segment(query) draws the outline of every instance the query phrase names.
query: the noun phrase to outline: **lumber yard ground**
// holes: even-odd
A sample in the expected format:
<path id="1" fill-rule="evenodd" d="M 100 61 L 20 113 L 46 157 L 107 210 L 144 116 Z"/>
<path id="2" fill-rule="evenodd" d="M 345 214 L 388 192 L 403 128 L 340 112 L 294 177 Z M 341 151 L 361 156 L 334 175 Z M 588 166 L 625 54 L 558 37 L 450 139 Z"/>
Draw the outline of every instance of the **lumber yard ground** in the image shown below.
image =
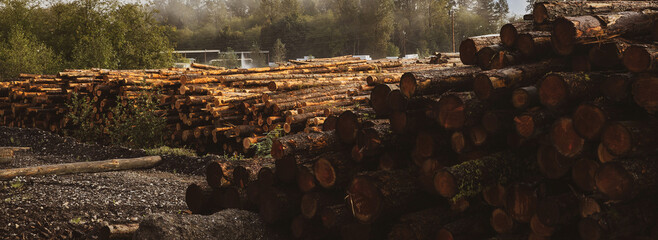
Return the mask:
<path id="1" fill-rule="evenodd" d="M 163 163 L 154 169 L 97 173 L 89 173 L 55 176 L 20 177 L 13 180 L 0 182 L 0 235 L 0 239 L 95 239 L 97 230 L 105 224 L 137 223 L 146 216 L 156 213 L 187 214 L 184 196 L 185 189 L 190 183 L 204 181 L 201 172 L 209 157 L 202 158 L 163 156 Z M 0 166 L 0 168 L 11 168 L 73 162 L 136 157 L 145 155 L 143 151 L 116 147 L 110 147 L 80 143 L 71 138 L 63 137 L 40 130 L 0 127 L 0 146 L 15 146 L 30 147 L 30 150 L 16 152 L 12 163 Z"/>

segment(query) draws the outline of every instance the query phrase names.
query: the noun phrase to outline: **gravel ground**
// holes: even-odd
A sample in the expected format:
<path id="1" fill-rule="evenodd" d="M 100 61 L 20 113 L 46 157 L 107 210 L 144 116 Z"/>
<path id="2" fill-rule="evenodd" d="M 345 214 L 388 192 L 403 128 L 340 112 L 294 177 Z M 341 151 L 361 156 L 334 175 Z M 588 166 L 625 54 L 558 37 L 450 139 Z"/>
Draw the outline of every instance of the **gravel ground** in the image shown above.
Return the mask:
<path id="1" fill-rule="evenodd" d="M 206 163 L 210 157 L 199 158 L 185 157 L 163 156 L 163 163 L 153 169 L 103 173 L 34 177 L 21 177 L 8 181 L 0 181 L 0 239 L 96 239 L 95 230 L 106 224 L 127 223 L 138 222 L 150 213 L 163 213 L 186 214 L 187 209 L 184 200 L 185 189 L 190 183 L 205 181 L 201 174 Z M 117 147 L 80 143 L 71 138 L 63 137 L 39 130 L 0 127 L 0 146 L 13 146 L 32 147 L 27 151 L 17 152 L 11 164 L 0 165 L 0 169 L 84 161 L 90 161 L 145 156 L 144 151 Z"/>

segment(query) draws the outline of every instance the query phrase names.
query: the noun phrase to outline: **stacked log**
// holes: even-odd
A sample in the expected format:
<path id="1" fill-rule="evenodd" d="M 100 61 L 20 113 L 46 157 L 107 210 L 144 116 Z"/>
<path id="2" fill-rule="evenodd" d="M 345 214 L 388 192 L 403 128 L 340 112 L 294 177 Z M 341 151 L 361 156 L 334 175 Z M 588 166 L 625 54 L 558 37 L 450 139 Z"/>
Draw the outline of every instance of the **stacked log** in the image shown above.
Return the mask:
<path id="1" fill-rule="evenodd" d="M 614 2 L 545 2 L 536 4 L 533 21 L 505 25 L 499 34 L 468 38 L 460 46 L 460 57 L 464 66 L 408 71 L 395 80 L 371 81 L 370 109 L 337 107 L 332 121 L 324 121 L 324 132 L 315 134 L 301 133 L 280 138 L 272 153 L 275 165 L 267 183 L 277 191 L 276 206 L 292 212 L 277 215 L 277 224 L 291 224 L 295 238 L 323 238 L 317 235 L 308 236 L 309 231 L 329 232 L 326 239 L 550 239 L 654 239 L 658 216 L 654 202 L 657 187 L 658 123 L 655 118 L 657 85 L 654 63 L 657 50 L 647 26 L 653 26 L 656 2 Z M 261 203 L 261 214 L 268 220 L 271 206 Z M 251 185 L 262 187 L 259 179 Z M 294 209 L 288 204 L 299 204 L 299 209 Z"/>

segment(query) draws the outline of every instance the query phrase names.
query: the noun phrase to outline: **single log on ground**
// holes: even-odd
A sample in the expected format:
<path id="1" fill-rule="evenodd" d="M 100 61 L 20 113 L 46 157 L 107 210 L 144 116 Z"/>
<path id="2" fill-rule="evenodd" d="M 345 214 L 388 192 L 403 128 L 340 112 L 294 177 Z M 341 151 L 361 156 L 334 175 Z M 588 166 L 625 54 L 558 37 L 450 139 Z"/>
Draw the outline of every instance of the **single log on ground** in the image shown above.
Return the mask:
<path id="1" fill-rule="evenodd" d="M 470 197 L 479 193 L 483 189 L 485 184 L 492 182 L 500 182 L 503 178 L 510 179 L 514 179 L 514 174 L 518 174 L 522 170 L 520 166 L 525 165 L 522 160 L 510 152 L 502 152 L 470 161 L 440 170 L 434 177 L 434 185 L 438 193 L 442 196 L 449 198 L 457 196 L 462 197 Z"/>
<path id="2" fill-rule="evenodd" d="M 540 2 L 535 4 L 532 13 L 533 18 L 535 23 L 539 24 L 553 21 L 560 17 L 567 16 L 578 16 L 592 14 L 611 12 L 628 11 L 647 9 L 657 9 L 658 3 L 654 1 L 593 1 L 581 2 L 573 1 L 571 2 Z"/>
<path id="3" fill-rule="evenodd" d="M 432 239 L 432 237 L 436 232 L 436 227 L 451 222 L 457 214 L 453 212 L 446 206 L 440 206 L 428 209 L 417 212 L 407 214 L 402 216 L 398 222 L 392 227 L 388 235 L 388 239 L 393 240 L 397 239 L 412 240 Z"/>
<path id="4" fill-rule="evenodd" d="M 474 92 L 458 92 L 456 93 L 450 93 L 442 96 L 439 102 L 438 113 L 434 113 L 438 115 L 438 120 L 442 127 L 446 129 L 452 130 L 475 125 L 479 122 L 485 108 L 484 103 L 478 100 Z"/>
<path id="5" fill-rule="evenodd" d="M 517 40 L 515 46 L 524 57 L 531 59 L 541 59 L 544 57 L 549 56 L 552 52 L 551 45 L 550 32 L 535 31 L 535 32 L 522 33 L 518 35 Z"/>
<path id="6" fill-rule="evenodd" d="M 467 90 L 471 88 L 473 83 L 473 74 L 479 72 L 481 68 L 475 67 L 458 67 L 458 68 L 434 70 L 429 70 L 405 73 L 401 78 L 400 83 L 400 89 L 404 95 L 408 98 L 419 95 L 436 94 L 440 94 L 450 90 L 458 91 L 463 90 Z"/>
<path id="7" fill-rule="evenodd" d="M 267 230 L 257 214 L 246 211 L 229 209 L 219 212 L 209 216 L 172 214 L 155 214 L 147 216 L 139 225 L 139 229 L 134 234 L 133 239 L 215 239 L 219 238 L 229 240 L 256 239 L 264 240 L 267 239 L 284 239 L 284 237 L 274 232 Z"/>
<path id="8" fill-rule="evenodd" d="M 519 225 L 503 208 L 498 208 L 493 211 L 490 219 L 490 223 L 492 227 L 497 233 L 503 234 L 515 232 Z"/>
<path id="9" fill-rule="evenodd" d="M 563 117 L 555 121 L 551 128 L 550 133 L 552 144 L 559 153 L 564 156 L 570 158 L 583 154 L 585 146 L 585 139 L 576 133 L 572 119 L 567 117 Z"/>
<path id="10" fill-rule="evenodd" d="M 571 170 L 572 176 L 573 181 L 577 187 L 584 191 L 589 192 L 594 191 L 596 188 L 595 176 L 600 164 L 599 162 L 588 158 L 581 158 L 580 160 L 576 161 L 573 165 Z"/>
<path id="11" fill-rule="evenodd" d="M 493 35 L 488 35 L 473 37 L 467 39 L 461 42 L 459 48 L 460 58 L 463 64 L 468 65 L 475 65 L 477 62 L 476 54 L 483 48 L 491 45 L 499 43 L 501 40 L 499 34 L 491 34 Z"/>
<path id="12" fill-rule="evenodd" d="M 272 141 L 271 154 L 273 158 L 278 159 L 283 159 L 283 158 L 295 155 L 300 155 L 309 156 L 333 148 L 337 142 L 336 133 L 335 131 L 328 131 L 320 133 L 300 133 L 284 136 Z"/>
<path id="13" fill-rule="evenodd" d="M 633 97 L 636 103 L 643 108 L 649 113 L 654 114 L 658 113 L 658 95 L 654 93 L 658 92 L 658 77 L 653 76 L 649 75 L 641 75 L 635 79 L 635 82 L 633 83 L 632 92 Z"/>
<path id="14" fill-rule="evenodd" d="M 128 159 L 115 159 L 99 161 L 82 162 L 48 165 L 21 168 L 5 169 L 0 170 L 0 180 L 8 180 L 18 176 L 39 176 L 55 174 L 60 175 L 80 173 L 89 173 L 113 171 L 127 170 L 134 169 L 149 168 L 159 164 L 162 160 L 160 156 L 147 156 L 149 157 L 144 157 Z"/>
<path id="15" fill-rule="evenodd" d="M 445 225 L 436 233 L 436 238 L 433 239 L 442 240 L 469 239 L 481 239 L 492 236 L 494 232 L 488 219 L 488 211 L 482 211 L 469 214 Z"/>
<path id="16" fill-rule="evenodd" d="M 512 105 L 516 108 L 522 110 L 539 105 L 539 98 L 538 89 L 534 86 L 526 86 L 528 87 L 523 87 L 515 89 L 512 93 Z"/>
<path id="17" fill-rule="evenodd" d="M 584 100 L 592 100 L 597 97 L 601 96 L 601 86 L 606 77 L 607 76 L 597 73 L 559 73 L 555 72 L 547 75 L 537 85 L 539 92 L 540 102 L 545 106 L 553 110 L 557 109 L 573 107 Z"/>
<path id="18" fill-rule="evenodd" d="M 658 129 L 654 126 L 658 123 L 650 121 L 646 122 L 634 121 L 619 121 L 617 122 L 612 122 L 605 127 L 602 134 L 601 141 L 606 148 L 612 155 L 619 156 L 636 156 L 656 153 L 658 150 L 656 147 L 658 143 Z"/>
<path id="19" fill-rule="evenodd" d="M 132 238 L 133 234 L 137 231 L 139 227 L 139 223 L 133 223 L 129 224 L 123 224 L 107 225 L 100 228 L 98 234 L 100 239 L 128 239 Z"/>
<path id="20" fill-rule="evenodd" d="M 555 117 L 549 110 L 545 109 L 535 108 L 523 113 L 518 116 L 514 118 L 514 121 L 517 133 L 522 137 L 526 138 L 530 138 L 535 137 L 547 130 L 553 121 Z"/>
<path id="21" fill-rule="evenodd" d="M 581 220 L 578 224 L 578 230 L 582 239 L 587 240 L 612 239 L 642 239 L 637 237 L 649 233 L 654 226 L 658 211 L 656 208 L 655 197 L 647 196 L 627 203 L 613 205 L 610 209 L 594 214 Z"/>
<path id="22" fill-rule="evenodd" d="M 415 182 L 411 170 L 395 170 L 393 171 L 385 171 L 365 172 L 355 177 L 347 189 L 349 205 L 356 219 L 363 223 L 371 223 L 377 220 L 387 221 L 403 213 L 421 209 L 429 204 L 430 198 L 422 193 L 421 189 Z"/>
<path id="23" fill-rule="evenodd" d="M 501 27 L 499 37 L 500 35 L 501 42 L 504 46 L 509 47 L 514 47 L 516 42 L 518 38 L 519 33 L 528 31 L 532 29 L 532 23 L 528 22 L 517 22 L 515 23 L 510 23 L 506 24 Z"/>
<path id="24" fill-rule="evenodd" d="M 641 12 L 623 12 L 607 13 L 588 16 L 566 17 L 561 17 L 555 20 L 554 28 L 552 34 L 552 45 L 556 52 L 561 55 L 568 55 L 572 53 L 575 45 L 580 43 L 597 42 L 619 36 L 631 37 L 650 34 L 652 23 L 658 15 L 658 12 L 648 10 Z"/>
<path id="25" fill-rule="evenodd" d="M 315 162 L 313 166 L 313 170 L 316 179 L 321 186 L 327 189 L 337 187 L 343 188 L 347 184 L 358 169 L 355 164 L 346 154 L 340 152 L 338 153 L 330 153 L 321 155 Z"/>
<path id="26" fill-rule="evenodd" d="M 552 60 L 537 63 L 515 66 L 509 68 L 485 71 L 478 73 L 475 77 L 473 85 L 473 89 L 479 99 L 483 100 L 500 101 L 504 101 L 510 98 L 512 90 L 518 87 L 522 87 L 532 85 L 541 77 L 548 72 L 553 71 L 558 71 L 564 68 L 564 65 Z"/>
<path id="27" fill-rule="evenodd" d="M 519 222 L 526 223 L 530 221 L 532 216 L 535 214 L 537 206 L 538 198 L 535 188 L 532 184 L 524 183 L 517 183 L 509 187 L 507 193 L 506 205 L 508 210 L 508 214 L 515 220 Z"/>
<path id="28" fill-rule="evenodd" d="M 597 189 L 604 194 L 611 200 L 626 200 L 631 199 L 639 193 L 643 191 L 655 189 L 658 184 L 658 166 L 655 155 L 654 157 L 644 157 L 632 159 L 626 159 L 613 162 L 603 163 L 597 171 L 595 178 Z"/>

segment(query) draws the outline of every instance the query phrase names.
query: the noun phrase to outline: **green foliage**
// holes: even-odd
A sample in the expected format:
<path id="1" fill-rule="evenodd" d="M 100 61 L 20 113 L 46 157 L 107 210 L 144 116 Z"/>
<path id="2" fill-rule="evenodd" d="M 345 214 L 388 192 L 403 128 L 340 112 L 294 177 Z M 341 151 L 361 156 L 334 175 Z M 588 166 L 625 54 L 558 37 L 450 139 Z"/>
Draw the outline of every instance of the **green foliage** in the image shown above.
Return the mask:
<path id="1" fill-rule="evenodd" d="M 164 137 L 168 135 L 165 118 L 157 113 L 159 109 L 155 94 L 148 92 L 143 92 L 134 99 L 128 99 L 126 105 L 118 104 L 111 110 L 113 116 L 105 131 L 109 136 L 112 143 L 129 147 L 144 148 L 158 147 L 163 145 Z"/>
<path id="2" fill-rule="evenodd" d="M 162 146 L 158 148 L 156 148 L 146 149 L 145 152 L 149 155 L 167 155 L 180 156 L 197 157 L 197 155 L 195 151 L 189 149 L 183 148 L 173 148 L 166 146 Z"/>
<path id="3" fill-rule="evenodd" d="M 389 42 L 387 46 L 387 53 L 386 55 L 390 57 L 399 57 L 400 55 L 400 49 L 392 43 Z"/>
<path id="4" fill-rule="evenodd" d="M 69 110 L 66 115 L 74 129 L 68 133 L 77 139 L 85 142 L 98 141 L 102 138 L 102 131 L 100 126 L 94 122 L 94 117 L 93 108 L 95 103 L 87 96 L 83 96 L 76 93 L 73 93 L 71 100 L 67 105 Z"/>
<path id="5" fill-rule="evenodd" d="M 257 42 L 254 42 L 249 50 L 249 51 L 253 52 L 250 55 L 250 56 L 252 60 L 252 67 L 262 67 L 267 66 L 267 60 L 265 55 L 260 53 L 261 49 Z"/>
<path id="6" fill-rule="evenodd" d="M 281 62 L 286 61 L 286 51 L 285 44 L 282 43 L 281 39 L 278 38 L 275 43 L 272 49 L 271 53 L 272 57 L 272 61 L 276 63 L 277 62 Z"/>
<path id="7" fill-rule="evenodd" d="M 245 159 L 244 155 L 240 154 L 226 155 L 226 154 L 221 157 L 229 161 L 238 161 L 243 160 Z"/>
<path id="8" fill-rule="evenodd" d="M 280 137 L 284 135 L 283 129 L 279 126 L 276 127 L 276 128 L 269 132 L 267 134 L 264 140 L 260 141 L 257 143 L 251 146 L 251 147 L 256 149 L 256 153 L 255 155 L 260 157 L 271 158 L 271 150 L 273 142 L 273 140 Z"/>
<path id="9" fill-rule="evenodd" d="M 224 67 L 228 69 L 239 68 L 241 65 L 240 61 L 236 53 L 230 48 L 228 48 L 226 52 L 221 52 L 217 61 L 211 61 L 211 65 L 217 66 L 220 67 Z"/>
<path id="10" fill-rule="evenodd" d="M 55 73 L 59 67 L 60 61 L 50 48 L 38 40 L 28 32 L 26 32 L 19 26 L 15 26 L 8 34 L 6 42 L 0 42 L 0 77 L 9 78 L 15 78 L 21 73 L 37 73 L 35 74 Z"/>

